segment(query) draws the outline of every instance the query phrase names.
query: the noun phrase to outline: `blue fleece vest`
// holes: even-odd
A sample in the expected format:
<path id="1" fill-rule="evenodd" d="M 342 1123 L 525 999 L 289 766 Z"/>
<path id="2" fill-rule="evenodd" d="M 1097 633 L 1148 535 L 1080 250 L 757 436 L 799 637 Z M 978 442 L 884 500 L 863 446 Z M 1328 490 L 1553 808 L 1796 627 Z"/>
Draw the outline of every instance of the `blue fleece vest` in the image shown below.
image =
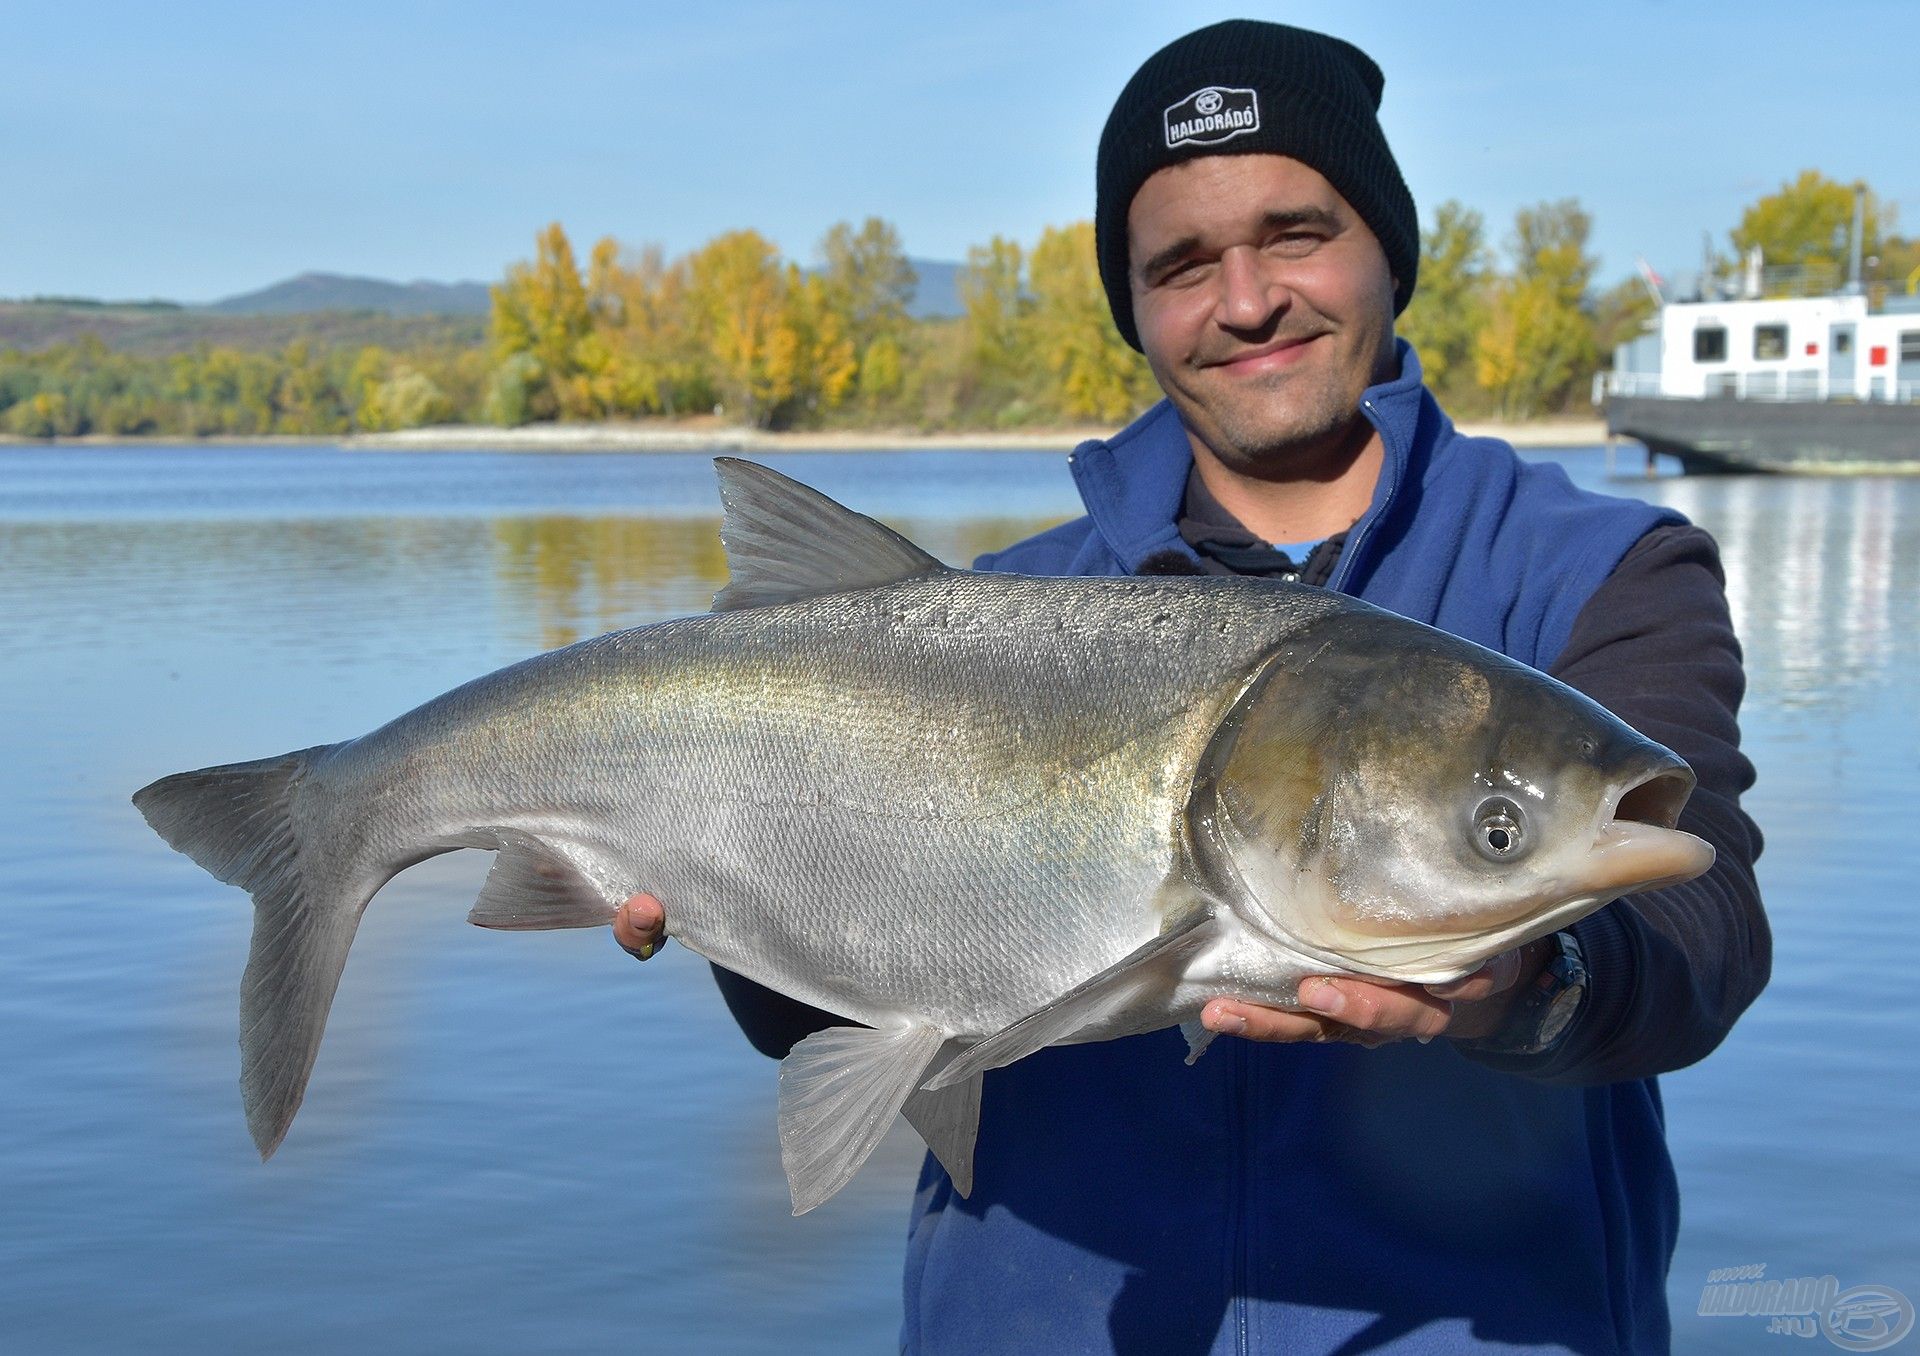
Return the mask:
<path id="1" fill-rule="evenodd" d="M 915 1197 L 905 1276 L 904 1350 L 929 1356 L 1116 1351 L 1171 1356 L 1229 1353 L 1648 1352 L 1668 1346 L 1665 1277 L 1676 1238 L 1678 1199 L 1654 1080 L 1584 1088 L 1546 1085 L 1469 1062 L 1445 1040 L 1380 1047 L 1269 1045 L 1222 1039 L 1192 1068 L 1174 1030 L 1125 1040 L 1049 1049 L 986 1076 L 973 1196 L 961 1200 L 930 1156 Z M 1423 386 L 1417 357 L 1403 341 L 1401 377 L 1366 391 L 1361 408 L 1384 440 L 1385 465 L 1370 508 L 1351 533 L 1331 586 L 1546 669 L 1565 645 L 1579 610 L 1633 543 L 1672 512 L 1577 490 L 1557 466 L 1525 463 L 1504 442 L 1460 436 Z M 1162 551 L 1192 554 L 1174 527 L 1192 460 L 1176 413 L 1163 401 L 1112 440 L 1080 446 L 1071 462 L 1087 515 L 980 561 L 979 568 L 1061 575 L 1126 575 Z"/>

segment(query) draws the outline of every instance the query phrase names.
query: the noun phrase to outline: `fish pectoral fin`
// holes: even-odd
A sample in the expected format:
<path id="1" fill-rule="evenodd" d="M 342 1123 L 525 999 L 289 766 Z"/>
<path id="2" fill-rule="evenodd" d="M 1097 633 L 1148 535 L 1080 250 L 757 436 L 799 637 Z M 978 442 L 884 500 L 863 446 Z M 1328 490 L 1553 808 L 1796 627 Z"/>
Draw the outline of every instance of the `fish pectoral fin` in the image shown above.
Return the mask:
<path id="1" fill-rule="evenodd" d="M 928 1090 L 941 1090 L 990 1069 L 1002 1067 L 1069 1037 L 1126 1007 L 1157 984 L 1165 983 L 1171 969 L 1200 951 L 1215 938 L 1214 915 L 1197 910 L 1175 926 L 1053 1001 L 970 1048 L 924 1084 Z"/>
<path id="2" fill-rule="evenodd" d="M 947 1037 L 928 1022 L 886 1028 L 830 1027 L 797 1043 L 782 1062 L 779 1077 L 779 1129 L 782 1159 L 789 1181 L 795 1215 L 803 1214 L 831 1198 L 850 1180 L 884 1136 Z"/>
<path id="3" fill-rule="evenodd" d="M 918 1089 L 909 1096 L 902 1109 L 904 1115 L 947 1172 L 961 1198 L 969 1197 L 972 1189 L 974 1151 L 978 1127 L 983 1077 L 977 1074 L 953 1086 L 936 1090 Z"/>
<path id="4" fill-rule="evenodd" d="M 731 580 L 715 597 L 711 609 L 717 612 L 789 602 L 822 595 L 879 586 L 946 571 L 948 567 L 891 529 L 772 469 L 740 459 L 722 457 L 715 460 L 724 512 L 721 534 Z"/>
<path id="5" fill-rule="evenodd" d="M 498 856 L 467 919 L 477 926 L 506 930 L 541 930 L 599 926 L 611 923 L 618 904 L 609 901 L 604 891 L 556 847 L 532 835 L 500 830 Z"/>

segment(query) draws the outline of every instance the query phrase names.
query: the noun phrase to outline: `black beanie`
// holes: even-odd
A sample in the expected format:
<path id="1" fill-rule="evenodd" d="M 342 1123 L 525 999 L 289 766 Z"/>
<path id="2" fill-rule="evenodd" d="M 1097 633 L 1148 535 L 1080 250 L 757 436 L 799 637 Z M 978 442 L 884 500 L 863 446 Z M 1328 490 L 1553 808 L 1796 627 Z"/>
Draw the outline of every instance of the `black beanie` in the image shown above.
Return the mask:
<path id="1" fill-rule="evenodd" d="M 1346 41 L 1286 25 L 1233 19 L 1189 33 L 1150 56 L 1122 90 L 1102 133 L 1097 157 L 1096 238 L 1099 269 L 1118 331 L 1131 346 L 1140 349 L 1130 293 L 1127 222 L 1130 204 L 1147 177 L 1169 165 L 1206 155 L 1264 153 L 1289 156 L 1321 173 L 1374 231 L 1396 280 L 1395 313 L 1404 310 L 1414 290 L 1420 254 L 1416 209 L 1376 118 L 1385 78 L 1371 58 Z"/>

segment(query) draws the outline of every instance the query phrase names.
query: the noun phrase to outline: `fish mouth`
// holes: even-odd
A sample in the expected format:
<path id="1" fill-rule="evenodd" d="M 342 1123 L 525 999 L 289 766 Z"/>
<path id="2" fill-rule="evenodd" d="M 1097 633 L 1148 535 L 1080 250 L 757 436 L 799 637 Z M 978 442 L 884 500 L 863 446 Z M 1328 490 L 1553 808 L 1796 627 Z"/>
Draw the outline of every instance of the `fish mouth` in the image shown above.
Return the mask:
<path id="1" fill-rule="evenodd" d="M 1715 859 L 1715 848 L 1701 839 L 1676 828 L 1682 810 L 1697 781 L 1690 767 L 1674 755 L 1668 754 L 1620 784 L 1596 828 L 1593 844 L 1578 873 L 1583 892 L 1620 894 L 1660 888 L 1693 879 L 1710 868 Z"/>

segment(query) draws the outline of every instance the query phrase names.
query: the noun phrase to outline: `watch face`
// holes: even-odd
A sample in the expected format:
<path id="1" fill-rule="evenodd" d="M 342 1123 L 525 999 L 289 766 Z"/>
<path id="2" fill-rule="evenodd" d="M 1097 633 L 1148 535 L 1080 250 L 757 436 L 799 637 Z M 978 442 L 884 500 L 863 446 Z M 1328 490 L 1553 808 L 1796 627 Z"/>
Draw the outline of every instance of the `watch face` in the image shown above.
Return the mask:
<path id="1" fill-rule="evenodd" d="M 1544 1048 L 1553 1043 L 1566 1028 L 1577 1010 L 1584 995 L 1584 984 L 1573 984 L 1563 989 L 1552 998 L 1543 1014 L 1536 1039 L 1537 1047 Z"/>

